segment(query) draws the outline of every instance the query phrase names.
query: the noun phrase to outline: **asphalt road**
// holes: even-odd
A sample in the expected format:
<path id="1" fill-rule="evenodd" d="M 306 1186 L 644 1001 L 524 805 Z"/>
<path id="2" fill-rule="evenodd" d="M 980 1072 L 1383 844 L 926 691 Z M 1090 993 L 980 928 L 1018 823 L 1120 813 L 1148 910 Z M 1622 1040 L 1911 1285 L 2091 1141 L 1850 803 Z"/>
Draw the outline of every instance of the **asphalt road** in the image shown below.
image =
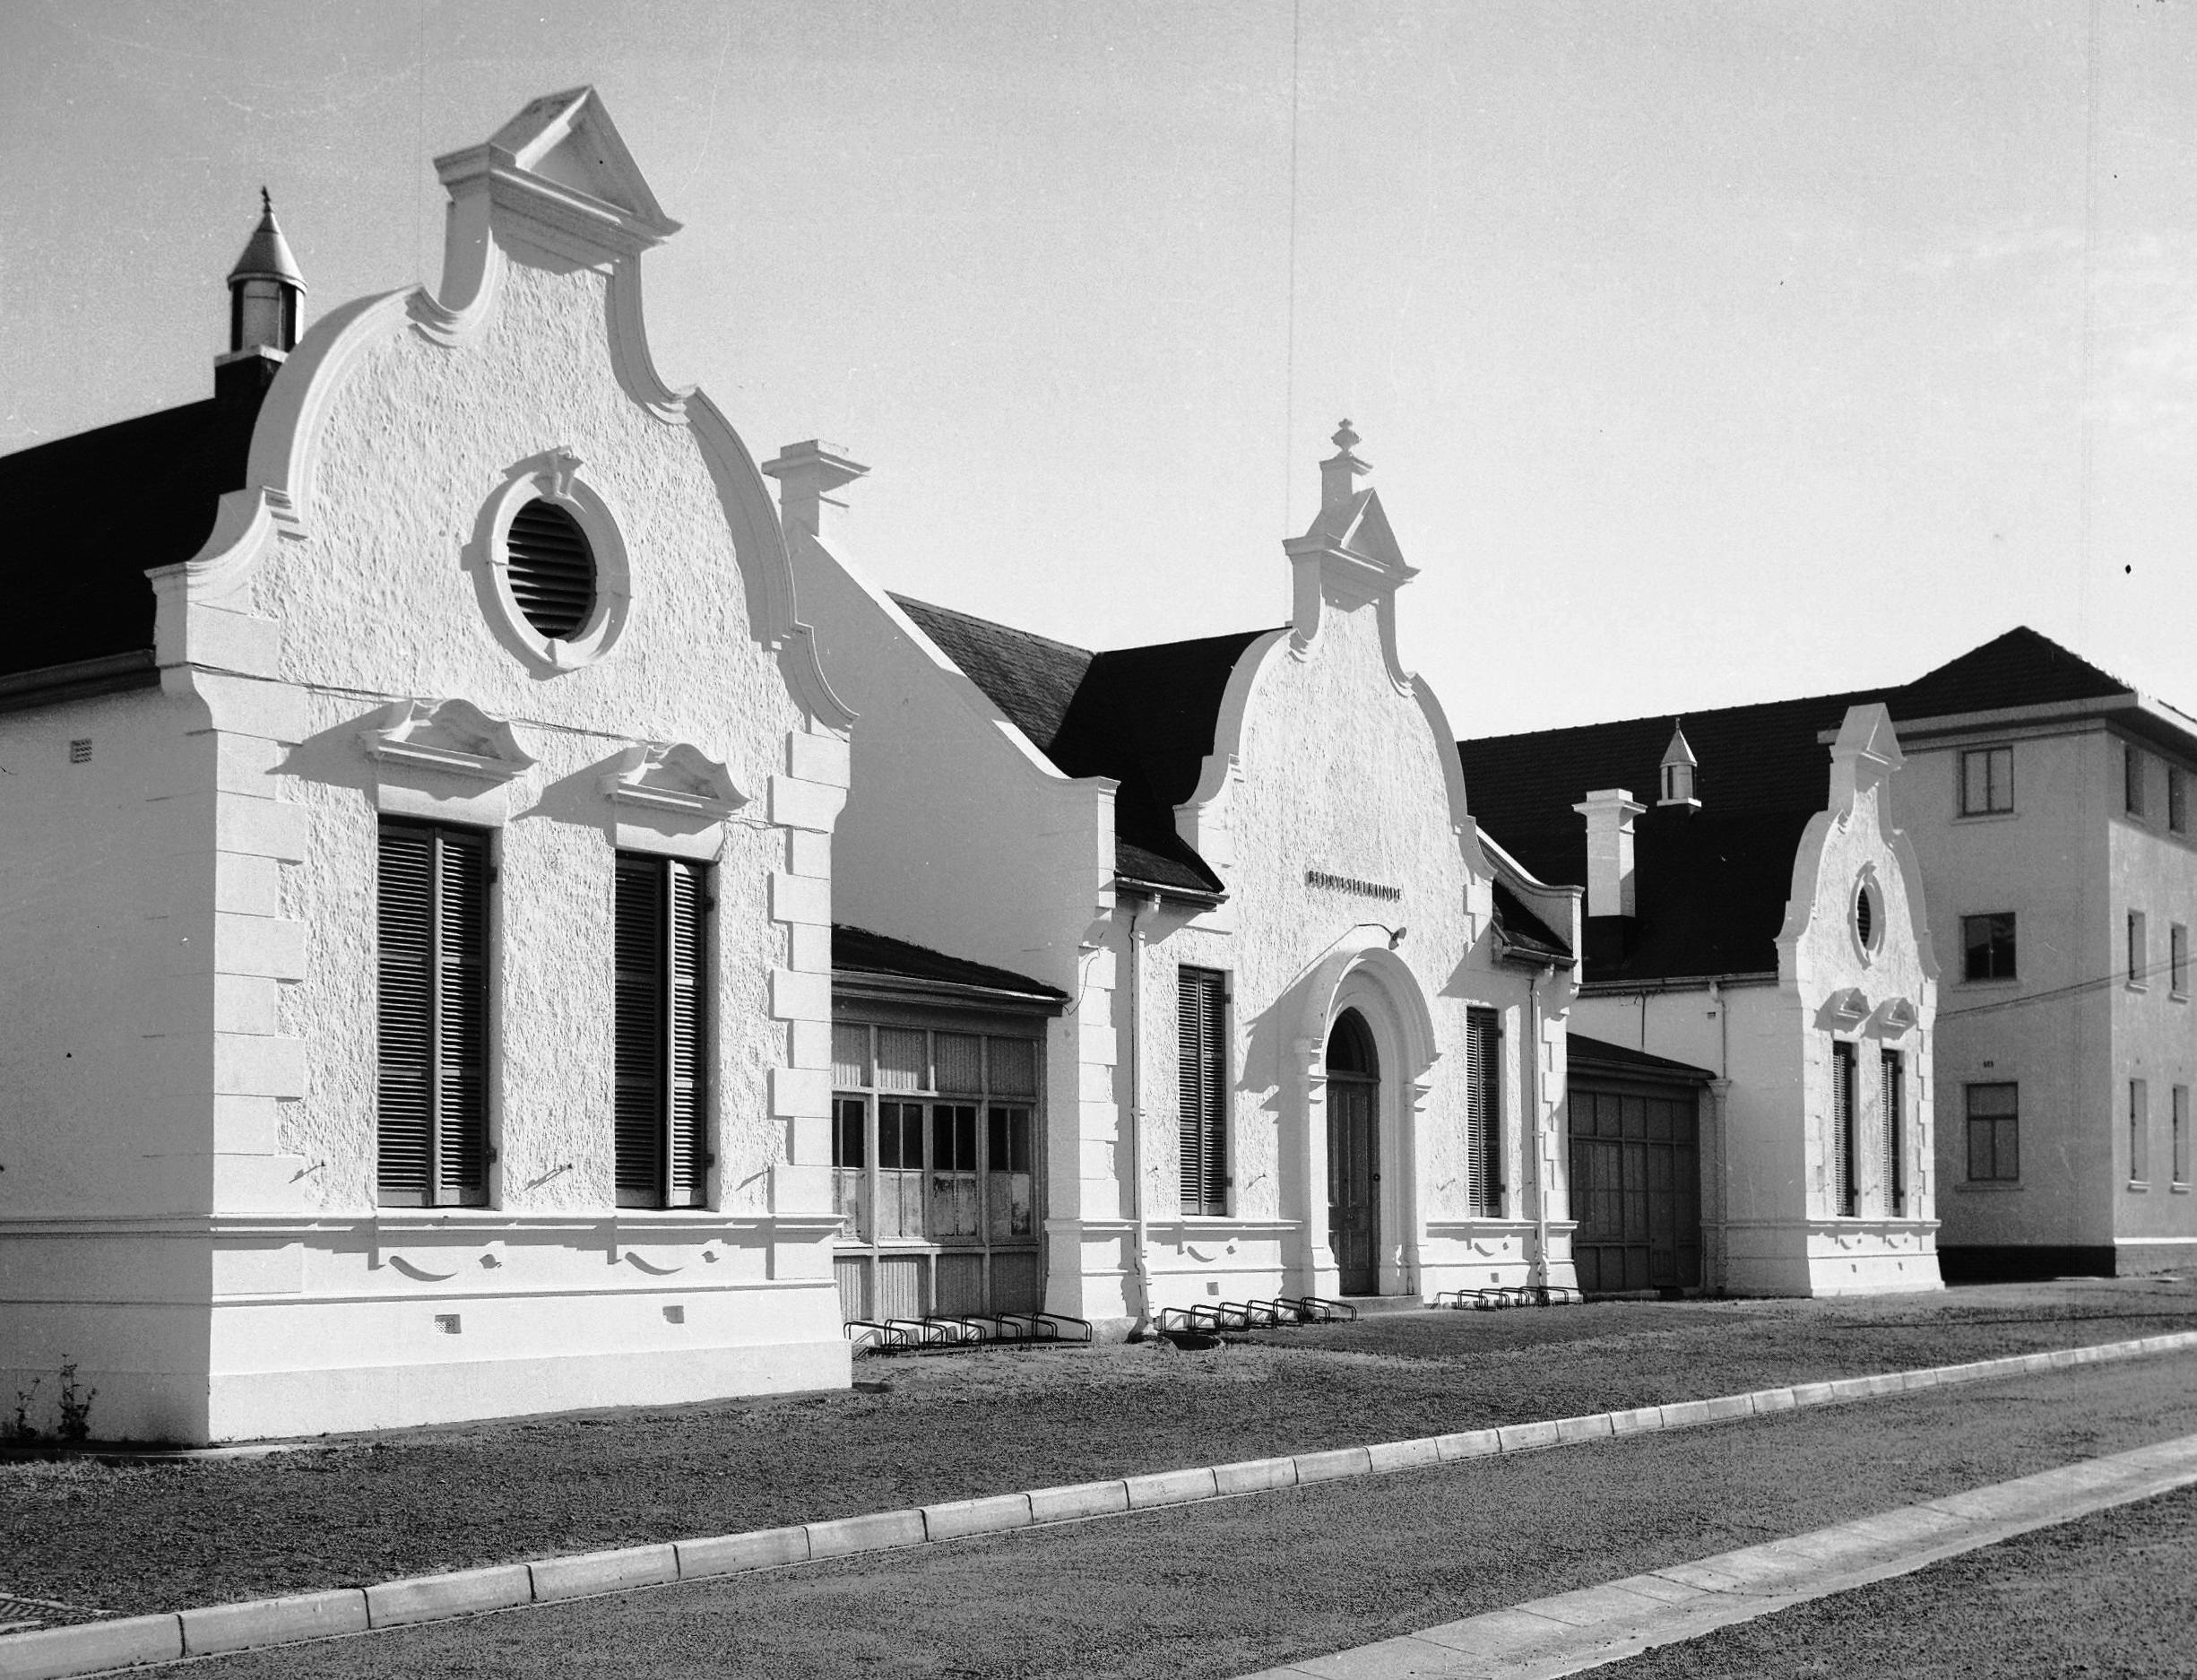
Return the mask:
<path id="1" fill-rule="evenodd" d="M 781 1680 L 1076 1676 L 1224 1677 L 2197 1430 L 2197 1357 L 2174 1356 L 1954 1389 L 1166 1511 L 503 1614 L 195 1664 L 205 1680 L 283 1676 L 747 1676 Z M 910 1453 L 982 1453 L 982 1441 L 917 1437 Z"/>

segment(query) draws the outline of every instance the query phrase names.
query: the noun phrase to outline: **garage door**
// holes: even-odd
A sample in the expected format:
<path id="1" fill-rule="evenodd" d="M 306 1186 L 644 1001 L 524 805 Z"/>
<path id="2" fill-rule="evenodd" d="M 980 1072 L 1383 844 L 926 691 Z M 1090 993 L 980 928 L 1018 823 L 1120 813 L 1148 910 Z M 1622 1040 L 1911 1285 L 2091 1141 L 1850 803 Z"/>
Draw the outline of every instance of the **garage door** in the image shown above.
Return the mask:
<path id="1" fill-rule="evenodd" d="M 1574 1073 L 1568 1098 L 1572 1213 L 1579 1222 L 1573 1243 L 1579 1286 L 1588 1294 L 1700 1286 L 1701 1275 L 1698 1104 L 1693 1092 L 1595 1078 Z"/>

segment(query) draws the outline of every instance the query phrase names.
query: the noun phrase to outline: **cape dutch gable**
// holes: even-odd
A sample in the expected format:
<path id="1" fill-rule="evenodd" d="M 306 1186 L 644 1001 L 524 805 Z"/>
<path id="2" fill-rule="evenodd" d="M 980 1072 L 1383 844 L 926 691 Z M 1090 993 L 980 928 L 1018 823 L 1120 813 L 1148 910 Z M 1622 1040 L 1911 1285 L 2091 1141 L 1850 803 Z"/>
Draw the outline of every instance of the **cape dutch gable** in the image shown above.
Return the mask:
<path id="1" fill-rule="evenodd" d="M 1562 1169 L 1552 1145 L 1579 901 L 1481 844 L 1439 703 L 1396 659 L 1395 599 L 1409 567 L 1345 427 L 1310 528 L 1289 543 L 1293 616 L 1279 628 L 1097 654 L 878 589 L 856 568 L 835 497 L 864 470 L 823 444 L 793 445 L 771 463 L 802 593 L 826 658 L 861 716 L 836 876 L 843 914 L 895 938 L 1032 975 L 1074 1001 L 1044 1039 L 1042 1304 L 1117 1329 L 1151 1327 L 1211 1303 L 1294 1295 L 1429 1297 L 1448 1288 L 1570 1286 Z M 952 1259 L 868 1242 L 842 1246 L 842 1291 L 850 1318 L 874 1316 L 880 1302 L 945 1299 Z M 841 1094 L 852 1125 L 876 1127 L 883 1099 L 852 1086 Z M 848 1193 L 876 1199 L 878 1185 L 861 1176 Z"/>

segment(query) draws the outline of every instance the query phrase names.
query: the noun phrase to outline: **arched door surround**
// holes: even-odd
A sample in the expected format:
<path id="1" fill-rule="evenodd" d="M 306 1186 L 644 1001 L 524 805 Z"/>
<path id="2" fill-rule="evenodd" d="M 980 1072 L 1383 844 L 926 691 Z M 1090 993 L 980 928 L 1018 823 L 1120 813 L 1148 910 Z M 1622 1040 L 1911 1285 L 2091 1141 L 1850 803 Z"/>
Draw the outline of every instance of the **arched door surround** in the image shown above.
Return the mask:
<path id="1" fill-rule="evenodd" d="M 1285 1081 L 1283 1203 L 1299 1234 L 1290 1266 L 1293 1291 L 1315 1295 L 1417 1294 L 1423 1218 L 1415 1182 L 1419 1122 L 1438 1052 L 1432 1018 L 1419 978 L 1380 931 L 1348 935 L 1286 993 L 1280 1008 L 1295 1012 L 1293 1072 Z M 1329 1219 L 1330 1140 L 1353 1130 L 1365 1141 L 1364 1175 L 1371 1196 L 1365 1223 L 1371 1274 L 1354 1259 L 1347 1280 Z M 1348 1124 L 1330 1120 L 1330 1103 L 1354 1108 Z"/>
<path id="2" fill-rule="evenodd" d="M 1336 1256 L 1339 1288 L 1345 1295 L 1378 1294 L 1380 1282 L 1380 1087 L 1378 1052 L 1370 1029 L 1355 1009 L 1340 1011 L 1328 1035 L 1325 1059 L 1327 1084 L 1328 1240 Z"/>

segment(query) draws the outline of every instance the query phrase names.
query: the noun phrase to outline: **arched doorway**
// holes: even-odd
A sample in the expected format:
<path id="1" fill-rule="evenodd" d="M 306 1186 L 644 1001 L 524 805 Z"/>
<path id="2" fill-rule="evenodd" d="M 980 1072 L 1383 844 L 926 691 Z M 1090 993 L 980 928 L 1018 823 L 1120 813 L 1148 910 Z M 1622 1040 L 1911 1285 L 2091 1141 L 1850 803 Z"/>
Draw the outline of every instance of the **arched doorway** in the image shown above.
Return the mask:
<path id="1" fill-rule="evenodd" d="M 1371 1033 L 1357 1010 L 1345 1009 L 1335 1018 L 1326 1049 L 1329 1242 L 1338 1268 L 1338 1289 L 1345 1295 L 1374 1295 L 1379 1289 L 1380 1090 L 1378 1058 Z"/>

